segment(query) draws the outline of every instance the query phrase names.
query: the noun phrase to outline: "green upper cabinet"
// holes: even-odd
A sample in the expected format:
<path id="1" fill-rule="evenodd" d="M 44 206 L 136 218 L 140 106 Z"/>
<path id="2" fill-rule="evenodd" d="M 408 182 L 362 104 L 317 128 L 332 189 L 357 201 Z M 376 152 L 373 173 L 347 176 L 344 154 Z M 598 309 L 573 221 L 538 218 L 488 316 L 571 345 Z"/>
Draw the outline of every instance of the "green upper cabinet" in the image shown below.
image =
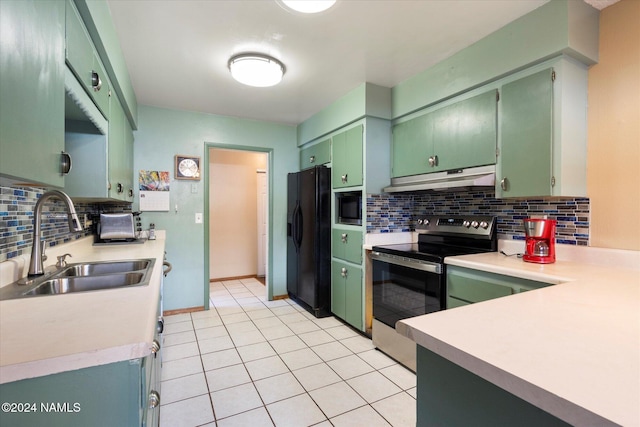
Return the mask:
<path id="1" fill-rule="evenodd" d="M 314 166 L 321 165 L 331 162 L 331 139 L 326 139 L 316 144 L 303 148 L 300 152 L 300 169 L 302 170 L 314 167 Z"/>
<path id="2" fill-rule="evenodd" d="M 64 183 L 60 165 L 61 153 L 64 149 L 64 113 L 65 103 L 64 80 L 64 37 L 65 3 L 57 1 L 22 0 L 18 1 L 0 1 L 0 164 L 0 175 L 14 182 L 24 182 L 46 186 L 62 187 Z"/>
<path id="3" fill-rule="evenodd" d="M 394 126 L 392 152 L 392 177 L 398 177 L 452 170 L 484 165 L 495 164 L 496 160 L 497 130 L 497 90 L 493 90 L 471 97 L 431 111 L 425 114 Z"/>
<path id="4" fill-rule="evenodd" d="M 333 153 L 332 160 L 332 176 L 333 188 L 341 188 L 359 186 L 363 184 L 363 139 L 364 125 L 359 125 L 337 134 L 332 137 L 332 149 Z"/>
<path id="5" fill-rule="evenodd" d="M 500 182 L 502 197 L 546 196 L 551 194 L 552 180 L 552 119 L 553 97 L 553 69 L 547 69 L 505 85 L 502 89 L 502 146 L 500 152 L 501 173 Z"/>
<path id="6" fill-rule="evenodd" d="M 133 155 L 132 148 L 129 143 L 128 138 L 127 121 L 121 105 L 117 98 L 114 95 L 111 100 L 110 109 L 109 134 L 108 143 L 108 166 L 109 194 L 111 198 L 126 201 L 130 200 L 129 191 L 132 187 L 132 169 L 129 165 L 131 159 Z"/>
<path id="7" fill-rule="evenodd" d="M 496 173 L 496 197 L 541 197 L 548 196 L 571 197 L 586 197 L 587 67 L 564 57 L 542 68 L 503 85 L 501 91 L 501 138 Z"/>
<path id="8" fill-rule="evenodd" d="M 400 177 L 421 174 L 429 172 L 429 158 L 433 150 L 433 115 L 426 114 L 399 124 L 393 127 L 392 156 L 392 177 Z"/>
<path id="9" fill-rule="evenodd" d="M 105 70 L 82 20 L 77 9 L 72 1 L 68 0 L 66 8 L 66 61 L 80 82 L 82 86 L 92 98 L 104 116 L 108 118 L 109 110 L 109 84 Z"/>

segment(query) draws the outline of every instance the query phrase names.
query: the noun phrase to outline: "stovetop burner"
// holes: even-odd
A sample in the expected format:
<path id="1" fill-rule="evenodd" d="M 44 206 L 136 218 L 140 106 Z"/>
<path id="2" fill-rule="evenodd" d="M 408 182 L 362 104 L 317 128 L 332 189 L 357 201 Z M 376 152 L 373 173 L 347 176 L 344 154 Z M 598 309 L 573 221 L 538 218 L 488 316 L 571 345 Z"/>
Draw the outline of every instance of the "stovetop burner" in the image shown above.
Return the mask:
<path id="1" fill-rule="evenodd" d="M 445 257 L 450 256 L 496 251 L 497 245 L 495 218 L 490 216 L 425 216 L 418 219 L 415 226 L 416 230 L 419 234 L 417 243 L 374 246 L 374 251 L 428 261 L 442 263 Z"/>

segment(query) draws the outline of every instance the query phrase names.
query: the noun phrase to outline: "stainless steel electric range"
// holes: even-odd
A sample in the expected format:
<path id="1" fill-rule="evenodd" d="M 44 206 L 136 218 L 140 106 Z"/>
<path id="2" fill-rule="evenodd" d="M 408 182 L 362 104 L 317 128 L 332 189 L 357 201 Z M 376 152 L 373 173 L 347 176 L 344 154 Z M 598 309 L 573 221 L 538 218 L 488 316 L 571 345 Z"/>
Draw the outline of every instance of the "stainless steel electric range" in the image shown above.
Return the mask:
<path id="1" fill-rule="evenodd" d="M 496 218 L 489 216 L 470 216 L 425 216 L 417 219 L 415 228 L 418 233 L 418 243 L 374 246 L 371 255 L 373 267 L 373 313 L 372 338 L 375 346 L 415 372 L 415 343 L 395 332 L 395 325 L 397 321 L 446 309 L 446 269 L 444 257 L 492 251 L 497 251 Z"/>

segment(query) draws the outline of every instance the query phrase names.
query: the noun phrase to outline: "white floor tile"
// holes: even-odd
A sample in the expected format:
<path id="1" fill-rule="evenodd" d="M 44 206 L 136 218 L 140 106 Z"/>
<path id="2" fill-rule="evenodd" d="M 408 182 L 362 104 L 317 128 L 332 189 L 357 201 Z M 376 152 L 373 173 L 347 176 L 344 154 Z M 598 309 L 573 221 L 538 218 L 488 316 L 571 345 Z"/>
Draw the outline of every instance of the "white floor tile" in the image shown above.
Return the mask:
<path id="1" fill-rule="evenodd" d="M 193 320 L 203 319 L 210 318 L 215 318 L 219 317 L 218 314 L 215 309 L 212 309 L 208 310 L 204 310 L 190 313 Z"/>
<path id="2" fill-rule="evenodd" d="M 217 316 L 213 317 L 208 317 L 193 319 L 193 324 L 195 329 L 200 329 L 212 327 L 216 326 L 220 326 L 223 324 L 221 318 Z"/>
<path id="3" fill-rule="evenodd" d="M 221 314 L 221 317 L 224 324 L 230 324 L 248 321 L 251 319 L 243 312 L 238 312 L 240 313 L 226 314 Z"/>
<path id="4" fill-rule="evenodd" d="M 202 362 L 205 371 L 216 369 L 237 364 L 242 363 L 240 357 L 234 347 L 233 349 L 224 350 L 211 353 L 204 354 L 201 356 Z"/>
<path id="5" fill-rule="evenodd" d="M 280 300 L 265 301 L 262 303 L 266 306 L 270 308 L 278 307 L 287 306 L 289 305 L 287 301 L 284 299 L 278 299 Z"/>
<path id="6" fill-rule="evenodd" d="M 257 319 L 267 318 L 271 317 L 276 318 L 276 316 L 267 308 L 266 308 L 263 304 L 261 308 L 257 308 L 254 310 L 250 310 L 246 311 L 247 314 L 251 319 L 255 321 Z M 245 311 L 248 308 L 246 307 L 245 307 Z"/>
<path id="7" fill-rule="evenodd" d="M 292 337 L 278 338 L 280 339 L 270 340 L 269 342 L 278 354 L 282 354 L 287 352 L 301 349 L 307 347 L 307 346 L 301 339 L 296 336 L 290 336 Z"/>
<path id="8" fill-rule="evenodd" d="M 293 331 L 289 328 L 283 324 L 278 326 L 261 329 L 262 335 L 268 340 L 273 340 L 286 337 L 295 335 Z"/>
<path id="9" fill-rule="evenodd" d="M 333 418 L 331 418 L 331 424 L 335 427 L 392 427 L 389 423 L 369 405 L 366 405 Z"/>
<path id="10" fill-rule="evenodd" d="M 290 370 L 295 370 L 303 368 L 309 366 L 321 363 L 323 362 L 321 358 L 316 355 L 312 350 L 308 348 L 301 349 L 291 352 L 281 354 L 280 356 Z"/>
<path id="11" fill-rule="evenodd" d="M 401 365 L 397 364 L 386 368 L 381 369 L 380 372 L 404 390 L 407 390 L 411 388 L 416 387 L 416 375 L 411 371 Z"/>
<path id="12" fill-rule="evenodd" d="M 353 389 L 343 382 L 339 382 L 316 390 L 310 391 L 310 395 L 327 417 L 331 418 L 367 404 Z"/>
<path id="13" fill-rule="evenodd" d="M 284 323 L 288 325 L 293 324 L 300 322 L 304 322 L 308 320 L 305 316 L 301 314 L 296 310 L 294 309 L 295 312 L 293 313 L 288 314 L 279 316 L 279 317 Z"/>
<path id="14" fill-rule="evenodd" d="M 327 328 L 324 330 L 337 340 L 340 340 L 360 335 L 355 331 L 349 327 L 344 325 L 334 327 Z"/>
<path id="15" fill-rule="evenodd" d="M 273 427 L 273 423 L 265 407 L 261 407 L 236 415 L 222 419 L 217 422 L 217 427 Z"/>
<path id="16" fill-rule="evenodd" d="M 257 311 L 261 311 L 266 309 L 266 306 L 264 306 L 259 298 L 257 298 L 257 302 L 249 304 L 242 304 L 243 309 L 248 315 L 252 312 Z"/>
<path id="17" fill-rule="evenodd" d="M 322 360 L 327 361 L 351 355 L 353 354 L 350 350 L 338 342 L 334 341 L 312 347 L 312 349 Z"/>
<path id="18" fill-rule="evenodd" d="M 277 427 L 291 427 L 310 426 L 319 423 L 326 419 L 325 415 L 322 412 L 308 394 L 304 394 L 267 405 L 267 409 L 271 416 Z"/>
<path id="19" fill-rule="evenodd" d="M 190 398 L 202 395 L 206 395 L 209 393 L 204 373 L 197 373 L 199 374 L 190 375 L 165 381 L 162 382 L 161 387 L 162 394 L 161 401 L 163 405 Z"/>
<path id="20" fill-rule="evenodd" d="M 258 329 L 255 324 L 251 321 L 246 321 L 242 322 L 224 325 L 230 334 L 236 333 L 253 331 L 257 331 Z"/>
<path id="21" fill-rule="evenodd" d="M 268 316 L 270 317 L 252 318 L 254 323 L 260 330 L 268 328 L 282 326 L 286 326 L 280 319 L 280 318 L 274 315 Z"/>
<path id="22" fill-rule="evenodd" d="M 216 420 L 232 416 L 253 409 L 263 406 L 262 402 L 253 384 L 249 383 L 210 393 Z"/>
<path id="23" fill-rule="evenodd" d="M 346 380 L 375 370 L 371 366 L 355 355 L 348 356 L 327 362 L 330 367 L 341 377 Z"/>
<path id="24" fill-rule="evenodd" d="M 203 371 L 200 357 L 195 356 L 171 361 L 164 362 L 162 366 L 162 381 L 168 380 L 199 373 Z"/>
<path id="25" fill-rule="evenodd" d="M 415 399 L 417 399 L 417 387 L 414 387 L 407 390 L 406 391 L 407 393 Z"/>
<path id="26" fill-rule="evenodd" d="M 188 331 L 186 332 L 182 332 L 163 336 L 164 347 L 175 345 L 182 344 L 189 342 L 196 342 L 196 334 L 192 331 Z"/>
<path id="27" fill-rule="evenodd" d="M 338 326 L 344 326 L 344 325 L 341 321 L 336 318 L 332 316 L 331 317 L 319 318 L 315 318 L 311 315 L 311 320 L 323 329 L 330 328 Z"/>
<path id="28" fill-rule="evenodd" d="M 199 426 L 214 421 L 214 417 L 211 407 L 211 403 L 208 395 L 205 395 L 161 406 L 160 427 L 190 427 Z"/>
<path id="29" fill-rule="evenodd" d="M 207 383 L 210 391 L 216 391 L 251 382 L 251 380 L 243 364 L 238 364 L 236 365 L 228 366 L 223 368 L 211 370 L 206 372 Z"/>
<path id="30" fill-rule="evenodd" d="M 397 364 L 398 363 L 380 351 L 376 349 L 373 350 L 369 350 L 364 352 L 358 353 L 358 356 L 370 365 L 376 369 L 380 369 Z"/>
<path id="31" fill-rule="evenodd" d="M 371 406 L 387 420 L 393 427 L 414 427 L 416 424 L 416 400 L 406 393 L 403 392 L 374 403 Z"/>
<path id="32" fill-rule="evenodd" d="M 233 342 L 229 336 L 225 335 L 225 336 L 202 340 L 198 341 L 199 345 L 200 353 L 203 354 L 234 348 Z"/>
<path id="33" fill-rule="evenodd" d="M 194 356 L 198 356 L 199 352 L 198 343 L 194 341 L 188 343 L 175 345 L 162 348 L 162 358 L 163 362 L 165 362 L 184 358 Z"/>
<path id="34" fill-rule="evenodd" d="M 375 371 L 347 380 L 347 383 L 361 396 L 369 403 L 375 402 L 398 393 L 402 391 L 399 387 L 377 371 Z"/>
<path id="35" fill-rule="evenodd" d="M 341 340 L 341 343 L 347 347 L 355 353 L 359 353 L 371 350 L 375 348 L 371 340 L 363 336 L 356 336 L 348 338 Z"/>
<path id="36" fill-rule="evenodd" d="M 250 361 L 259 359 L 267 357 L 275 356 L 276 354 L 272 347 L 266 342 L 262 342 L 245 346 L 237 347 L 237 350 L 241 358 L 245 363 Z"/>
<path id="37" fill-rule="evenodd" d="M 196 330 L 196 335 L 199 340 L 203 340 L 217 337 L 226 336 L 228 335 L 226 328 L 223 326 L 215 326 Z"/>
<path id="38" fill-rule="evenodd" d="M 294 375 L 289 372 L 282 374 L 256 381 L 255 380 L 254 384 L 263 400 L 265 404 L 269 404 L 278 401 L 286 399 L 306 392 L 297 380 Z"/>
<path id="39" fill-rule="evenodd" d="M 256 360 L 246 363 L 245 365 L 253 381 L 281 374 L 288 372 L 288 368 L 286 366 L 278 356 L 274 356 Z"/>
<path id="40" fill-rule="evenodd" d="M 341 378 L 325 363 L 320 364 L 314 365 L 308 367 L 293 371 L 293 373 L 298 380 L 307 391 L 313 390 L 332 384 L 342 381 Z"/>
<path id="41" fill-rule="evenodd" d="M 264 342 L 266 341 L 265 337 L 258 331 L 246 331 L 248 332 L 231 333 L 231 338 L 236 346 L 237 347 Z"/>
<path id="42" fill-rule="evenodd" d="M 288 304 L 279 307 L 275 307 L 271 308 L 271 311 L 277 316 L 281 316 L 289 314 L 293 314 L 297 313 L 297 310 L 290 305 Z"/>
<path id="43" fill-rule="evenodd" d="M 298 335 L 308 346 L 315 346 L 317 345 L 335 341 L 329 334 L 322 330 L 316 331 L 303 333 Z"/>
<path id="44" fill-rule="evenodd" d="M 299 334 L 307 332 L 316 331 L 321 329 L 320 327 L 310 320 L 307 319 L 301 322 L 296 322 L 289 325 L 288 326 L 294 333 Z"/>
<path id="45" fill-rule="evenodd" d="M 189 313 L 182 313 L 176 315 L 164 316 L 164 321 L 165 325 L 177 323 L 182 322 L 191 321 L 191 317 Z"/>
<path id="46" fill-rule="evenodd" d="M 163 335 L 164 336 L 177 333 L 191 331 L 193 330 L 193 326 L 191 322 L 180 322 L 178 323 L 174 323 L 168 324 L 164 326 Z"/>

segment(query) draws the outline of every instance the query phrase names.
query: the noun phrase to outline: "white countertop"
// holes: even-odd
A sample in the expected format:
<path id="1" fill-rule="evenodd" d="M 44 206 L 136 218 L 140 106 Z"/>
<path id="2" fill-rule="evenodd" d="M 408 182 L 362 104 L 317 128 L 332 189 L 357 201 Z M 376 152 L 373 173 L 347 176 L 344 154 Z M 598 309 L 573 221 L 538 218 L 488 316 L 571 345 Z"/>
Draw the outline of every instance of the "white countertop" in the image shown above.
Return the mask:
<path id="1" fill-rule="evenodd" d="M 404 320 L 397 324 L 397 331 L 430 350 L 573 425 L 611 425 L 640 426 L 640 270 L 609 265 L 597 265 L 581 262 L 560 260 L 553 264 L 543 265 L 526 263 L 515 257 L 506 257 L 498 253 L 490 253 L 446 258 L 448 264 L 557 284 L 545 288 Z M 624 265 L 640 260 L 640 253 L 630 251 Z"/>
<path id="2" fill-rule="evenodd" d="M 55 263 L 57 252 L 73 254 L 68 263 L 148 258 L 157 258 L 149 285 L 136 287 L 0 301 L 0 384 L 25 379 L 147 356 L 150 352 L 157 323 L 156 309 L 158 305 L 164 253 L 164 234 L 160 232 L 157 239 L 140 244 L 108 246 L 92 246 L 92 236 L 48 250 L 49 260 L 45 265 Z"/>

